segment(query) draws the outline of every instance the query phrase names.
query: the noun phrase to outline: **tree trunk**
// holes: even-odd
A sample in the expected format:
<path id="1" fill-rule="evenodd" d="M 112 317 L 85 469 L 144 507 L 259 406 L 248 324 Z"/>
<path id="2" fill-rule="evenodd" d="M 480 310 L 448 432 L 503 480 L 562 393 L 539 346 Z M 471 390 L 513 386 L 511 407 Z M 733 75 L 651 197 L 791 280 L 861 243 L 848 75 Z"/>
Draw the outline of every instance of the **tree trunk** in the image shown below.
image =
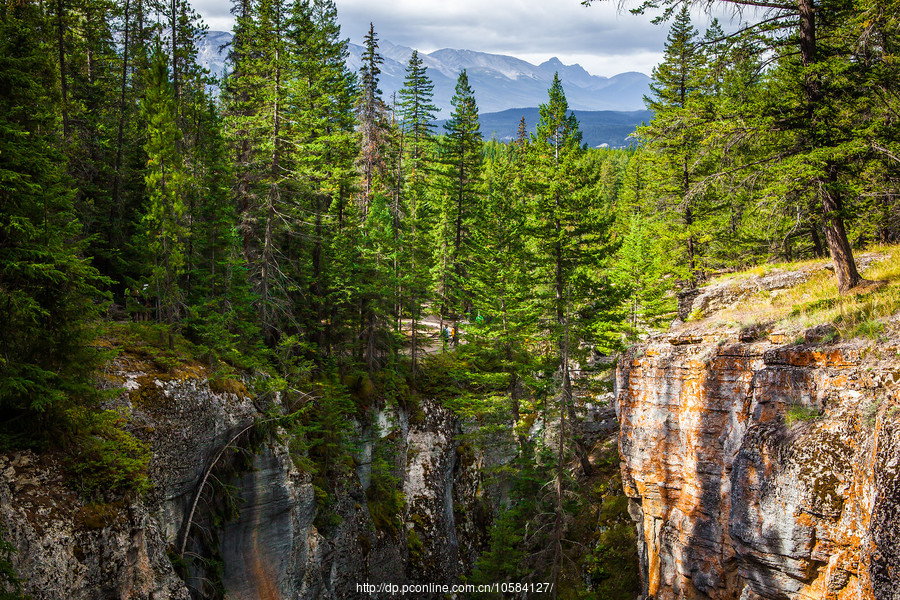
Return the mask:
<path id="1" fill-rule="evenodd" d="M 814 255 L 818 258 L 823 258 L 825 255 L 824 249 L 822 245 L 821 239 L 819 235 L 816 223 L 810 223 L 810 233 L 814 249 Z"/>
<path id="2" fill-rule="evenodd" d="M 839 292 L 843 294 L 860 283 L 862 279 L 857 271 L 841 214 L 841 198 L 835 189 L 836 177 L 833 164 L 825 181 L 819 181 L 822 191 L 822 206 L 826 241 L 835 270 Z M 801 60 L 804 67 L 809 68 L 817 62 L 817 56 L 814 0 L 798 0 Z M 807 115 L 811 131 L 815 125 L 815 111 L 822 98 L 821 85 L 816 74 L 806 74 L 804 84 L 807 101 Z"/>
<path id="3" fill-rule="evenodd" d="M 822 197 L 825 222 L 824 227 L 826 239 L 835 271 L 839 293 L 844 294 L 860 283 L 862 279 L 857 270 L 852 254 L 852 250 L 846 234 L 843 221 L 840 215 L 841 205 L 839 196 L 833 195 L 827 187 Z"/>
<path id="4" fill-rule="evenodd" d="M 115 225 L 121 216 L 121 204 L 120 193 L 124 127 L 126 107 L 125 103 L 126 97 L 128 64 L 129 56 L 129 18 L 130 0 L 126 0 L 124 8 L 124 29 L 122 69 L 119 104 L 119 115 L 117 127 L 117 137 L 113 189 L 113 210 L 115 217 L 111 220 Z"/>
<path id="5" fill-rule="evenodd" d="M 70 129 L 69 124 L 68 101 L 68 92 L 64 38 L 64 7 L 63 0 L 57 0 L 57 38 L 62 102 L 61 103 L 62 120 L 64 137 L 68 140 Z"/>
<path id="6" fill-rule="evenodd" d="M 561 402 L 561 413 L 566 412 L 571 421 L 572 438 L 579 461 L 585 476 L 590 476 L 593 471 L 582 435 L 576 431 L 577 421 L 574 406 L 574 401 L 568 361 L 569 353 L 567 302 L 563 278 L 562 251 L 561 241 L 562 225 L 557 218 L 555 224 L 556 239 L 555 246 L 555 266 L 556 316 L 559 329 L 558 348 L 562 381 Z M 557 207 L 559 202 L 557 198 Z"/>

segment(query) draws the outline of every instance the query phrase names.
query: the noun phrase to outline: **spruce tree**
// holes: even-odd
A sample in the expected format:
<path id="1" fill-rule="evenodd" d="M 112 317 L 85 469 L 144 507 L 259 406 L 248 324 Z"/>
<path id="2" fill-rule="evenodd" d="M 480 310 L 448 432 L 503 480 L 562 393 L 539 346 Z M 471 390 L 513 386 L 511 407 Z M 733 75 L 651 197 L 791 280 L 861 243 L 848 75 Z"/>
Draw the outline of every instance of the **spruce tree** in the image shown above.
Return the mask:
<path id="1" fill-rule="evenodd" d="M 503 404 L 509 408 L 503 421 L 517 428 L 523 413 L 522 404 L 527 401 L 524 392 L 525 382 L 536 368 L 533 353 L 526 340 L 539 335 L 539 306 L 533 300 L 534 289 L 539 283 L 534 276 L 534 258 L 528 243 L 529 217 L 524 190 L 524 159 L 520 148 L 492 143 L 494 152 L 484 165 L 483 188 L 476 199 L 478 218 L 471 223 L 469 246 L 468 282 L 467 287 L 473 306 L 474 317 L 468 325 L 466 353 L 478 358 L 474 363 L 488 373 L 474 373 L 470 376 L 476 383 L 480 379 L 494 383 L 504 397 Z M 524 437 L 520 431 L 517 437 L 520 447 L 524 446 Z M 492 375 L 500 375 L 500 382 L 493 381 Z"/>
<path id="2" fill-rule="evenodd" d="M 184 196 L 186 181 L 183 159 L 178 147 L 181 135 L 176 119 L 176 104 L 174 86 L 170 80 L 166 57 L 158 45 L 151 62 L 142 110 L 147 126 L 145 149 L 148 159 L 145 177 L 148 199 L 147 210 L 144 220 L 146 224 L 146 238 L 154 258 L 151 280 L 157 307 L 157 319 L 169 326 L 169 348 L 174 346 L 173 329 L 179 321 L 184 302 L 178 281 L 185 268 L 186 237 Z"/>
<path id="3" fill-rule="evenodd" d="M 627 221 L 627 229 L 616 257 L 613 275 L 619 285 L 627 294 L 627 334 L 630 339 L 638 339 L 643 332 L 666 325 L 667 317 L 670 321 L 673 310 L 671 299 L 666 297 L 667 282 L 664 278 L 666 263 L 663 259 L 663 249 L 658 242 L 660 231 L 665 225 L 636 212 L 631 214 Z"/>
<path id="4" fill-rule="evenodd" d="M 289 121 L 286 112 L 292 58 L 288 35 L 288 14 L 283 0 L 264 0 L 238 17 L 235 45 L 232 49 L 233 71 L 225 83 L 226 131 L 236 156 L 235 175 L 245 252 L 256 292 L 259 298 L 257 307 L 267 343 L 274 345 L 283 332 L 296 326 L 289 293 L 296 285 L 290 262 L 282 252 L 282 239 L 290 230 L 295 206 L 292 201 L 297 181 L 286 175 L 292 171 Z"/>
<path id="5" fill-rule="evenodd" d="M 433 85 L 418 53 L 414 50 L 408 63 L 403 88 L 399 91 L 401 152 L 403 181 L 397 190 L 402 190 L 405 203 L 403 266 L 405 273 L 402 283 L 409 296 L 408 307 L 411 320 L 411 366 L 414 378 L 417 369 L 419 338 L 418 326 L 421 310 L 427 291 L 427 271 L 429 251 L 426 247 L 427 237 L 421 234 L 425 228 L 424 217 L 428 212 L 422 210 L 426 199 L 429 178 L 432 173 L 431 160 L 433 141 L 434 121 L 437 108 L 433 103 Z"/>
<path id="6" fill-rule="evenodd" d="M 450 118 L 444 125 L 445 133 L 441 148 L 443 191 L 439 215 L 435 224 L 434 274 L 440 300 L 442 321 L 445 315 L 452 321 L 453 331 L 458 331 L 458 323 L 463 313 L 469 308 L 470 300 L 467 296 L 467 263 L 468 233 L 471 222 L 478 218 L 475 209 L 483 157 L 482 149 L 483 143 L 474 93 L 469 84 L 466 71 L 462 70 L 459 75 L 454 95 L 451 100 L 453 111 Z"/>
<path id="7" fill-rule="evenodd" d="M 95 395 L 91 374 L 98 357 L 95 350 L 86 346 L 91 337 L 90 321 L 98 315 L 101 296 L 96 287 L 103 283 L 98 273 L 81 254 L 85 247 L 75 213 L 72 180 L 65 175 L 66 161 L 57 136 L 61 113 L 52 51 L 40 40 L 49 25 L 33 3 L 15 3 L 0 8 L 0 280 L 0 424 L 0 447 L 45 444 L 49 433 L 59 436 L 72 416 L 71 409 Z"/>
<path id="8" fill-rule="evenodd" d="M 353 286 L 337 269 L 332 244 L 339 228 L 358 226 L 347 218 L 348 201 L 357 176 L 354 165 L 358 150 L 353 107 L 356 92 L 354 75 L 346 67 L 347 41 L 341 39 L 334 3 L 329 0 L 304 0 L 293 4 L 289 34 L 293 50 L 293 75 L 289 83 L 288 108 L 291 115 L 291 134 L 293 141 L 289 149 L 294 170 L 292 175 L 298 182 L 298 200 L 305 215 L 295 221 L 294 227 L 302 234 L 294 247 L 298 254 L 296 264 L 305 270 L 299 282 L 306 291 L 305 301 L 295 304 L 294 310 L 310 343 L 316 348 L 315 359 L 320 366 L 332 355 L 334 345 L 352 337 L 346 328 L 347 317 L 338 313 L 347 310 Z"/>
<path id="9" fill-rule="evenodd" d="M 760 41 L 767 59 L 776 66 L 766 73 L 766 94 L 760 103 L 745 104 L 740 112 L 719 125 L 722 146 L 729 148 L 739 145 L 756 149 L 756 160 L 740 169 L 748 175 L 766 168 L 762 202 L 781 197 L 795 203 L 802 211 L 808 206 L 820 216 L 840 293 L 845 293 L 863 281 L 856 268 L 845 222 L 853 213 L 851 190 L 857 164 L 869 155 L 861 141 L 866 135 L 856 136 L 872 122 L 869 101 L 858 102 L 869 95 L 851 92 L 858 83 L 861 89 L 868 89 L 865 74 L 869 60 L 859 60 L 858 40 L 871 39 L 872 25 L 881 19 L 879 9 L 863 14 L 850 2 L 817 3 L 812 0 L 757 2 L 748 0 L 728 3 L 732 6 L 762 7 L 767 11 L 767 16 L 729 36 L 737 40 L 752 37 Z M 678 0 L 647 0 L 636 11 L 664 7 L 663 19 L 669 18 L 677 7 L 695 3 Z M 807 228 L 817 247 L 817 226 L 814 222 Z M 721 169 L 718 174 L 733 173 L 735 169 Z M 751 174 L 745 180 L 753 180 L 757 190 L 761 188 Z M 761 139 L 746 135 L 749 130 L 755 132 Z M 710 8 L 719 3 L 705 3 Z"/>
<path id="10" fill-rule="evenodd" d="M 571 375 L 571 362 L 581 341 L 597 335 L 603 327 L 598 320 L 593 335 L 585 320 L 573 318 L 589 301 L 598 307 L 605 302 L 615 303 L 606 281 L 597 275 L 599 266 L 603 264 L 611 251 L 607 234 L 611 220 L 611 210 L 592 201 L 596 193 L 585 173 L 585 150 L 581 145 L 581 133 L 576 118 L 568 111 L 568 103 L 557 74 L 549 91 L 549 101 L 539 107 L 540 119 L 529 150 L 529 164 L 532 224 L 531 229 L 535 242 L 543 285 L 539 289 L 545 315 L 550 323 L 549 332 L 555 352 L 554 363 L 559 385 L 558 392 L 561 426 L 564 431 L 567 418 L 579 459 L 585 475 L 592 472 L 586 448 L 576 427 Z M 592 341 L 602 348 L 608 344 L 608 340 L 597 338 Z"/>
<path id="11" fill-rule="evenodd" d="M 699 195 L 694 187 L 700 176 L 698 172 L 702 123 L 699 118 L 695 98 L 702 93 L 703 54 L 700 49 L 688 8 L 684 5 L 676 16 L 667 38 L 663 62 L 653 70 L 650 88 L 652 95 L 644 98 L 647 108 L 655 112 L 650 125 L 639 130 L 646 141 L 655 169 L 654 196 L 662 203 L 649 210 L 665 211 L 680 218 L 683 226 L 672 230 L 671 250 L 682 256 L 680 274 L 690 287 L 695 287 L 702 269 L 699 239 L 702 230 L 698 226 L 698 211 Z"/>
<path id="12" fill-rule="evenodd" d="M 388 131 L 387 109 L 381 96 L 381 91 L 378 86 L 381 70 L 380 66 L 385 61 L 378 51 L 378 39 L 373 26 L 370 22 L 370 28 L 364 39 L 364 49 L 359 77 L 359 97 L 357 107 L 357 117 L 361 148 L 358 162 L 362 178 L 362 187 L 360 200 L 361 212 L 364 219 L 380 179 L 384 179 L 386 167 L 385 159 Z"/>

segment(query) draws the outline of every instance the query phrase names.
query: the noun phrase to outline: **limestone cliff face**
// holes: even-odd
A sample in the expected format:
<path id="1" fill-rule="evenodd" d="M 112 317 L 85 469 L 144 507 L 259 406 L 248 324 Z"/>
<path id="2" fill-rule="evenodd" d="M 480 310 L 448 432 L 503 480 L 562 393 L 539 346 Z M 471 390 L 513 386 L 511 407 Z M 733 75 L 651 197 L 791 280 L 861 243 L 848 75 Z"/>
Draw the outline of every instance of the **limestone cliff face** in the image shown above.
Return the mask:
<path id="1" fill-rule="evenodd" d="M 659 336 L 630 350 L 619 363 L 617 374 L 617 410 L 621 425 L 620 446 L 624 484 L 638 528 L 645 594 L 659 600 L 706 598 L 719 600 L 900 599 L 900 352 L 896 344 L 788 344 L 784 337 L 770 334 L 756 340 L 717 333 Z"/>
<path id="2" fill-rule="evenodd" d="M 469 453 L 457 443 L 458 424 L 452 412 L 426 400 L 412 417 L 401 409 L 377 412 L 378 429 L 357 423 L 358 466 L 355 473 L 340 484 L 332 509 L 338 516 L 336 524 L 323 532 L 316 527 L 317 503 L 311 477 L 296 468 L 290 456 L 287 439 L 275 436 L 253 448 L 249 465 L 229 478 L 240 514 L 215 528 L 201 500 L 193 519 L 204 532 L 214 529 L 221 582 L 228 600 L 333 599 L 372 597 L 358 592 L 357 583 L 453 582 L 473 564 L 485 527 L 474 526 L 483 486 Z M 101 505 L 86 504 L 65 480 L 61 457 L 28 453 L 0 454 L 0 524 L 6 531 L 5 537 L 18 548 L 12 563 L 34 600 L 115 598 L 122 600 L 189 600 L 209 574 L 191 571 L 182 581 L 166 554 L 178 548 L 203 474 L 223 446 L 264 413 L 240 385 L 232 391 L 215 390 L 202 366 L 184 366 L 164 374 L 134 357 L 119 357 L 107 372 L 112 385 L 126 390 L 112 405 L 130 412 L 132 432 L 152 445 L 150 475 L 154 488 L 146 497 Z M 372 439 L 381 436 L 397 443 L 396 470 L 406 501 L 398 531 L 384 532 L 375 528 L 366 499 Z M 187 540 L 187 553 L 209 552 L 195 535 Z"/>

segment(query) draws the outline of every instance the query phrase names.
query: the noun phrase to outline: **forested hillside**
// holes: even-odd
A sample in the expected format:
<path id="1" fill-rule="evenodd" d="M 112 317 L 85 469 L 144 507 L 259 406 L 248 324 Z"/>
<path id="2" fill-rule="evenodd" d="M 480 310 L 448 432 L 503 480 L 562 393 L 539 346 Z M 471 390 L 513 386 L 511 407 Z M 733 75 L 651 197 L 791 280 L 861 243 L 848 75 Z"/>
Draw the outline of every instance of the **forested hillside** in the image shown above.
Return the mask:
<path id="1" fill-rule="evenodd" d="M 99 500 L 146 493 L 149 454 L 95 382 L 122 344 L 138 341 L 158 361 L 202 363 L 219 386 L 239 386 L 258 398 L 279 398 L 267 419 L 291 437 L 297 464 L 312 479 L 323 524 L 353 461 L 348 436 L 381 405 L 414 410 L 424 398 L 439 401 L 462 419 L 475 445 L 485 435 L 509 432 L 504 499 L 485 522 L 485 544 L 471 581 L 532 578 L 605 598 L 634 598 L 633 539 L 624 505 L 614 503 L 617 459 L 593 449 L 583 429 L 584 403 L 611 389 L 608 368 L 617 352 L 676 318 L 676 297 L 721 274 L 765 262 L 831 257 L 841 294 L 865 287 L 852 255 L 867 246 L 900 242 L 899 11 L 883 0 L 747 3 L 769 11 L 735 33 L 695 30 L 685 4 L 673 1 L 664 62 L 654 70 L 647 105 L 654 119 L 637 130 L 632 149 L 588 149 L 557 76 L 533 124 L 522 122 L 517 138 L 507 143 L 483 140 L 475 94 L 464 69 L 458 74 L 451 116 L 437 130 L 432 84 L 416 51 L 408 62 L 403 90 L 390 102 L 379 91 L 381 57 L 374 25 L 368 30 L 360 72 L 350 72 L 333 0 L 244 0 L 233 5 L 236 22 L 225 79 L 216 82 L 198 65 L 197 46 L 205 27 L 187 1 L 9 0 L 0 6 L 0 451 L 64 452 L 80 494 Z M 367 498 L 388 525 L 397 502 L 388 456 Z M 590 509 L 588 498 L 607 508 L 602 532 L 579 530 Z M 0 594 L 16 580 L 0 568 Z"/>

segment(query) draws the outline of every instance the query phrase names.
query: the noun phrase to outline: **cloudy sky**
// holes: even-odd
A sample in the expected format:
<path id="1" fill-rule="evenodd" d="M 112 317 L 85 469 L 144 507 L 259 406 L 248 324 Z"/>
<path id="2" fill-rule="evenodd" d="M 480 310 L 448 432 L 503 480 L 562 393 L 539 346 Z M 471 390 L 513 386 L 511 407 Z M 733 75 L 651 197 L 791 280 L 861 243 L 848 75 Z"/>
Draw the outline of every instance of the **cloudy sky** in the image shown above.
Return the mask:
<path id="1" fill-rule="evenodd" d="M 617 0 L 597 1 L 587 9 L 577 0 L 336 0 L 342 34 L 359 45 L 372 21 L 379 39 L 429 52 L 442 48 L 455 48 L 515 56 L 536 64 L 555 56 L 567 64 L 579 63 L 592 74 L 608 76 L 628 71 L 649 72 L 661 59 L 668 25 L 652 25 L 652 15 L 637 16 L 617 9 Z M 194 0 L 194 5 L 213 30 L 231 30 L 230 4 L 217 0 Z M 698 13 L 695 24 L 701 31 L 709 21 Z"/>

